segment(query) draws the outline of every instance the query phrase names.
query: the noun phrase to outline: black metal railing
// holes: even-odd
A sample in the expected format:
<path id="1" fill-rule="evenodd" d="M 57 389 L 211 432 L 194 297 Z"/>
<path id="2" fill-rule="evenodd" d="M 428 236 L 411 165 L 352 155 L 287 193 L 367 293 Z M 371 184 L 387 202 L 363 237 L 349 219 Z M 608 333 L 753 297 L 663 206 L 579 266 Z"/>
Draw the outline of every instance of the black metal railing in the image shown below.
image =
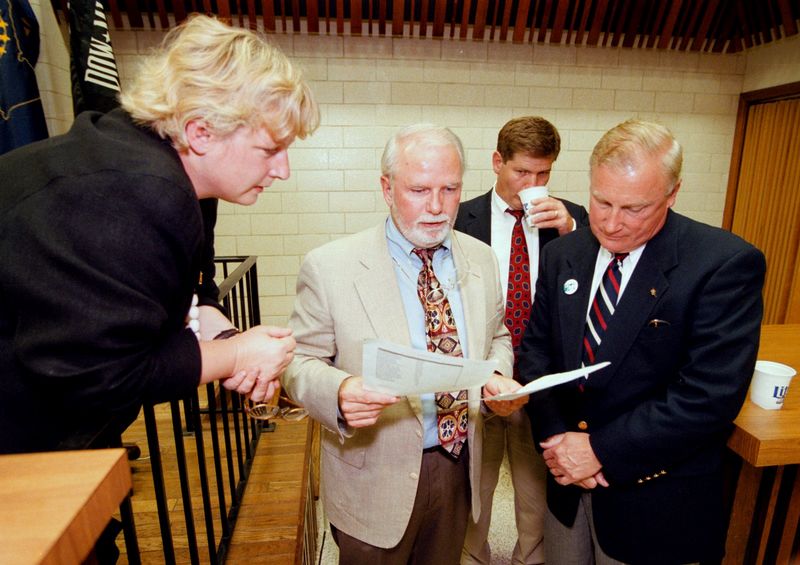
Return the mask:
<path id="1" fill-rule="evenodd" d="M 160 555 L 153 558 L 158 562 L 168 564 L 180 562 L 221 564 L 225 561 L 258 440 L 262 430 L 261 422 L 250 419 L 242 409 L 242 399 L 217 384 L 210 384 L 200 388 L 188 398 L 167 404 L 143 406 L 144 426 L 160 534 Z M 217 257 L 216 262 L 225 278 L 220 285 L 220 298 L 238 329 L 244 330 L 260 323 L 256 257 Z M 129 546 L 126 538 L 125 556 L 131 565 L 142 562 L 135 545 Z M 146 465 L 147 456 L 134 463 L 134 473 Z M 154 553 L 150 539 L 148 550 Z M 177 471 L 177 487 L 174 476 Z"/>
<path id="2" fill-rule="evenodd" d="M 127 446 L 134 477 L 134 490 L 121 504 L 119 514 L 124 534 L 119 564 L 140 565 L 143 560 L 142 554 L 147 553 L 146 561 L 170 565 L 180 562 L 220 564 L 225 561 L 258 441 L 261 433 L 272 428 L 263 422 L 251 419 L 243 409 L 242 398 L 215 383 L 197 389 L 190 397 L 164 404 L 142 406 L 142 416 L 119 437 L 119 426 L 110 421 L 99 429 L 82 430 L 61 443 L 59 449 L 85 449 Z M 214 259 L 224 278 L 220 286 L 220 298 L 236 328 L 245 330 L 260 323 L 256 258 L 252 256 L 229 256 Z M 151 524 L 156 521 L 148 516 L 150 500 L 141 500 L 150 490 L 151 484 L 160 536 L 153 536 Z M 144 440 L 147 445 L 146 451 L 138 444 Z M 211 457 L 206 456 L 210 445 Z"/>

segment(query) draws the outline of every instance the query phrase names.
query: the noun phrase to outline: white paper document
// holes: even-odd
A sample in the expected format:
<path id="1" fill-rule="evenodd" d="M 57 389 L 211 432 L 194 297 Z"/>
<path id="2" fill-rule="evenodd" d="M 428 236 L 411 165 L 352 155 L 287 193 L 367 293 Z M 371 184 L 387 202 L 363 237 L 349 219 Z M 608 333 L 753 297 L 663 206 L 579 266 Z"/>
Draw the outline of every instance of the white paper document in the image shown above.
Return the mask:
<path id="1" fill-rule="evenodd" d="M 400 396 L 460 390 L 485 385 L 497 367 L 497 362 L 493 360 L 473 360 L 422 351 L 380 340 L 365 340 L 363 348 L 363 367 L 364 389 Z"/>
<path id="2" fill-rule="evenodd" d="M 512 393 L 499 394 L 490 398 L 492 400 L 511 400 L 568 382 L 589 374 L 610 365 L 610 362 L 606 361 L 593 365 L 587 366 L 570 371 L 543 376 L 531 382 Z"/>

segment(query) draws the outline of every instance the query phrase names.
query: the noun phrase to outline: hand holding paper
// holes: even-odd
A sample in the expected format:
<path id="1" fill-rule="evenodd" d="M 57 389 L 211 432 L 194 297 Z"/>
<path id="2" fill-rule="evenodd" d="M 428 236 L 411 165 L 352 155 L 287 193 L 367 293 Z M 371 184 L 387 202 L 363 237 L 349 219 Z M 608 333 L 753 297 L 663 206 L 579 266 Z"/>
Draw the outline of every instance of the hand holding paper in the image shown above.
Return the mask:
<path id="1" fill-rule="evenodd" d="M 523 407 L 528 401 L 528 397 L 524 395 L 515 399 L 507 400 L 493 400 L 498 396 L 513 393 L 521 388 L 521 384 L 510 378 L 495 374 L 487 382 L 484 386 L 483 390 L 486 397 L 486 404 L 489 409 L 496 414 L 502 416 L 508 416 Z"/>
<path id="2" fill-rule="evenodd" d="M 376 423 L 383 409 L 397 402 L 399 397 L 363 389 L 363 377 L 351 376 L 343 381 L 339 389 L 339 408 L 341 413 L 348 425 L 356 428 L 372 426 Z"/>
<path id="3" fill-rule="evenodd" d="M 533 381 L 513 392 L 500 394 L 490 397 L 484 397 L 484 400 L 500 401 L 501 400 L 512 400 L 524 396 L 571 381 L 583 376 L 587 376 L 591 373 L 604 368 L 611 363 L 606 361 L 597 364 L 583 367 L 570 371 L 543 376 Z M 456 401 L 459 402 L 467 402 L 465 401 Z"/>
<path id="4" fill-rule="evenodd" d="M 517 390 L 516 392 L 503 394 L 492 397 L 492 400 L 510 400 L 522 396 L 527 395 L 571 381 L 583 376 L 587 376 L 591 373 L 604 368 L 611 363 L 606 361 L 597 364 L 583 367 L 570 371 L 543 376 L 531 382 Z"/>

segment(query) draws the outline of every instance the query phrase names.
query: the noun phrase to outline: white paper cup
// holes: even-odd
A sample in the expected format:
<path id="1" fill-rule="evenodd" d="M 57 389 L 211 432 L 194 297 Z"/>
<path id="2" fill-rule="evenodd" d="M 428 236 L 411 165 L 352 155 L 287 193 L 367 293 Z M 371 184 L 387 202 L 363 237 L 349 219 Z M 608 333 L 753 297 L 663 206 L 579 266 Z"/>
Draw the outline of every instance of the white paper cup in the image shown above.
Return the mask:
<path id="1" fill-rule="evenodd" d="M 750 390 L 750 399 L 757 405 L 768 410 L 782 409 L 785 396 L 788 391 L 789 385 L 796 372 L 794 368 L 777 362 L 757 360 Z"/>
<path id="2" fill-rule="evenodd" d="M 531 227 L 535 227 L 534 217 L 528 214 L 528 209 L 532 200 L 547 197 L 549 193 L 547 186 L 534 186 L 532 187 L 527 187 L 519 192 L 519 197 L 522 203 L 523 209 L 525 211 L 528 224 Z"/>

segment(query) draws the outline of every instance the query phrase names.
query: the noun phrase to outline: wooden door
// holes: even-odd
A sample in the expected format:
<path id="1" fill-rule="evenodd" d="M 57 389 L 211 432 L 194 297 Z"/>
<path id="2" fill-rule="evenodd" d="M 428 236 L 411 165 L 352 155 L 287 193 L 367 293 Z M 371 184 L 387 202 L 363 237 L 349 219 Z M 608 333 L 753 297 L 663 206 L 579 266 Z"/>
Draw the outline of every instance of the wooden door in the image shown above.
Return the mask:
<path id="1" fill-rule="evenodd" d="M 766 254 L 767 270 L 764 292 L 764 324 L 800 323 L 800 82 L 789 85 L 741 94 L 723 225 L 759 248 Z"/>

